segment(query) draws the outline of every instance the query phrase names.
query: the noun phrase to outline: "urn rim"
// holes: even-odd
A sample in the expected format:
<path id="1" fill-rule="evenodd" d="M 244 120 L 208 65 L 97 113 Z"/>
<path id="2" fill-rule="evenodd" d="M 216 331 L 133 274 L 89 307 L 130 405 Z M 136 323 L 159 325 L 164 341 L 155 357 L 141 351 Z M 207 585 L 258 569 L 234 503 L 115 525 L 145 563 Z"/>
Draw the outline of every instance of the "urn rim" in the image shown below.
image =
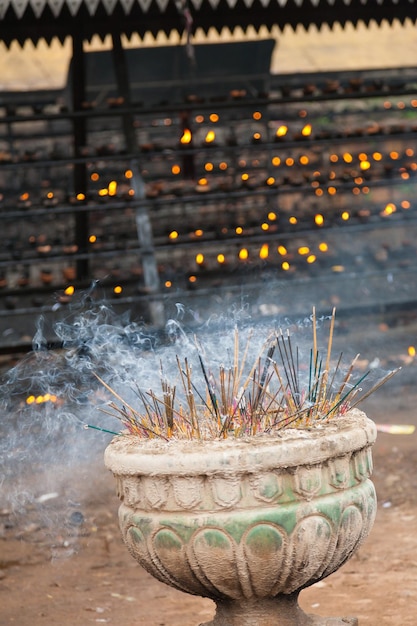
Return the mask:
<path id="1" fill-rule="evenodd" d="M 134 435 L 122 435 L 115 437 L 106 448 L 104 458 L 106 467 L 115 475 L 126 476 L 143 475 L 148 476 L 163 475 L 194 476 L 204 474 L 239 474 L 280 469 L 286 469 L 303 465 L 315 465 L 372 446 L 376 439 L 376 427 L 374 422 L 367 417 L 365 413 L 355 408 L 351 410 L 343 416 L 339 416 L 308 429 L 284 429 L 273 435 L 261 435 L 241 439 L 231 438 L 219 440 L 183 440 L 175 439 L 168 441 L 153 439 L 144 440 Z"/>

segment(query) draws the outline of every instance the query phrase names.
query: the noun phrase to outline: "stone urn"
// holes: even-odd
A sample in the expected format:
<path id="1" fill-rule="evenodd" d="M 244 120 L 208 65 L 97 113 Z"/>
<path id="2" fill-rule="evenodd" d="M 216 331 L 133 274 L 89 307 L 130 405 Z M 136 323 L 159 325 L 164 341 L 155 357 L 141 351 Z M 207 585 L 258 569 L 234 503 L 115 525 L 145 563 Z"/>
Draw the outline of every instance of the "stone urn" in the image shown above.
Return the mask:
<path id="1" fill-rule="evenodd" d="M 105 463 L 117 480 L 118 494 L 121 500 L 119 518 L 123 539 L 134 558 L 157 579 L 184 592 L 213 599 L 217 607 L 215 618 L 204 626 L 297 626 L 358 624 L 355 617 L 321 617 L 306 614 L 298 604 L 298 592 L 334 572 L 349 559 L 371 530 L 376 512 L 376 494 L 370 478 L 372 467 L 371 447 L 376 437 L 375 425 L 363 412 L 353 409 L 345 415 L 306 429 L 285 429 L 273 435 L 262 435 L 244 439 L 227 439 L 211 441 L 185 440 L 144 440 L 132 435 L 116 436 L 105 451 Z"/>

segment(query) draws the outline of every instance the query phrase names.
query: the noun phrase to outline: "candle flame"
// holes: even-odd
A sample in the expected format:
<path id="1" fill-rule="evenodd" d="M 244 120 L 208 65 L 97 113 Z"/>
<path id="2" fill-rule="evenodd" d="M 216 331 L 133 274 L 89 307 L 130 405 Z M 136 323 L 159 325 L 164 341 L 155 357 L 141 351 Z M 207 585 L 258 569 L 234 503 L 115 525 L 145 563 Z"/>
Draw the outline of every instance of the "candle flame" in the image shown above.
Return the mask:
<path id="1" fill-rule="evenodd" d="M 53 403 L 57 402 L 57 396 L 53 394 L 47 393 L 44 395 L 39 395 L 37 396 L 31 395 L 26 398 L 26 404 L 30 405 L 35 404 L 43 404 L 47 402 L 51 402 Z"/>
<path id="2" fill-rule="evenodd" d="M 310 124 L 306 124 L 302 129 L 301 133 L 304 137 L 308 137 L 311 135 L 312 131 L 312 125 Z"/>
<path id="3" fill-rule="evenodd" d="M 260 250 L 259 255 L 261 259 L 267 259 L 269 255 L 269 245 L 265 243 L 266 244 L 263 244 Z"/>
<path id="4" fill-rule="evenodd" d="M 108 192 L 109 196 L 113 196 L 116 195 L 117 189 L 117 182 L 115 181 L 111 181 L 109 184 L 108 188 Z"/>
<path id="5" fill-rule="evenodd" d="M 187 129 L 184 129 L 182 137 L 180 139 L 181 144 L 188 144 L 191 142 L 192 138 L 192 134 L 190 130 L 186 128 Z"/>
<path id="6" fill-rule="evenodd" d="M 396 212 L 396 205 L 392 203 L 388 203 L 385 207 L 381 213 L 382 216 L 388 216 Z"/>

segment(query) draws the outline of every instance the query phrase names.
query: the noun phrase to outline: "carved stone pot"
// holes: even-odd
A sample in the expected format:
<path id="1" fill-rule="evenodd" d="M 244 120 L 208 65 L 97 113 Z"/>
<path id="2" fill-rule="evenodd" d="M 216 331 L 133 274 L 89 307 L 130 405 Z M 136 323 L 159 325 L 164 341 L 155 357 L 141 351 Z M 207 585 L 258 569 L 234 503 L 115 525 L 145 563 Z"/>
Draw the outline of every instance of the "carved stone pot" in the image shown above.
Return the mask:
<path id="1" fill-rule="evenodd" d="M 324 618 L 307 614 L 298 606 L 299 591 L 333 573 L 352 555 L 372 528 L 376 510 L 376 498 L 373 483 L 369 479 L 372 469 L 371 447 L 376 437 L 376 426 L 361 412 L 355 409 L 346 415 L 308 430 L 285 430 L 275 435 L 216 441 L 142 440 L 130 435 L 116 437 L 105 450 L 105 462 L 116 478 L 120 500 L 119 519 L 123 539 L 131 553 L 148 572 L 161 581 L 185 592 L 214 599 L 217 606 L 216 616 L 204 626 L 295 626 L 357 624 L 356 618 Z"/>

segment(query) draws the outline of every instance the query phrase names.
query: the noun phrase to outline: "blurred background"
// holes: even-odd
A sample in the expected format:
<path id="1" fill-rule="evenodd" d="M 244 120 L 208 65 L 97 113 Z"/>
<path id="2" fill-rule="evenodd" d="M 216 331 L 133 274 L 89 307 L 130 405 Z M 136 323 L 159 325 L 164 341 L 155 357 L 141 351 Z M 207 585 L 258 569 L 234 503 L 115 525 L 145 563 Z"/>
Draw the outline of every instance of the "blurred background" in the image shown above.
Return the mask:
<path id="1" fill-rule="evenodd" d="M 119 0 L 0 0 L 0 515 L 0 590 L 5 589 L 4 619 L 23 624 L 109 622 L 113 606 L 119 621 L 154 623 L 191 623 L 201 613 L 181 595 L 173 599 L 139 580 L 135 563 L 131 570 L 122 565 L 111 477 L 102 471 L 102 451 L 121 423 L 107 414 L 111 397 L 96 379 L 96 372 L 122 393 L 158 389 L 176 355 L 196 360 L 196 333 L 209 368 L 232 359 L 236 327 L 243 337 L 253 332 L 253 351 L 273 329 L 287 329 L 298 345 L 311 357 L 312 311 L 315 307 L 320 346 L 326 355 L 330 315 L 337 308 L 332 353 L 345 366 L 355 362 L 354 380 L 365 389 L 393 370 L 401 370 L 359 406 L 378 424 L 374 477 L 380 502 L 373 544 L 336 585 L 323 588 L 318 612 L 340 614 L 342 605 L 372 623 L 411 624 L 415 594 L 415 533 L 416 473 L 417 225 L 417 45 L 415 0 Z"/>
<path id="2" fill-rule="evenodd" d="M 196 328 L 215 315 L 231 315 L 239 307 L 254 319 L 297 319 L 309 314 L 313 306 L 326 315 L 335 307 L 342 332 L 363 330 L 368 342 L 389 344 L 391 334 L 393 349 L 406 362 L 414 361 L 417 267 L 415 175 L 417 168 L 417 81 L 415 24 L 397 7 L 383 20 L 333 18 L 325 2 L 309 22 L 264 26 L 258 23 L 222 27 L 222 6 L 199 28 L 197 11 L 185 4 L 180 11 L 186 28 L 152 28 L 115 37 L 101 27 L 99 34 L 74 39 L 59 30 L 58 37 L 11 31 L 1 45 L 0 110 L 0 352 L 5 368 L 31 348 L 35 335 L 47 347 L 63 347 L 54 325 L 96 301 L 104 301 L 117 312 L 159 330 L 181 309 L 182 320 Z M 288 3 L 289 21 L 300 10 Z M 192 11 L 190 28 L 185 9 Z"/>

